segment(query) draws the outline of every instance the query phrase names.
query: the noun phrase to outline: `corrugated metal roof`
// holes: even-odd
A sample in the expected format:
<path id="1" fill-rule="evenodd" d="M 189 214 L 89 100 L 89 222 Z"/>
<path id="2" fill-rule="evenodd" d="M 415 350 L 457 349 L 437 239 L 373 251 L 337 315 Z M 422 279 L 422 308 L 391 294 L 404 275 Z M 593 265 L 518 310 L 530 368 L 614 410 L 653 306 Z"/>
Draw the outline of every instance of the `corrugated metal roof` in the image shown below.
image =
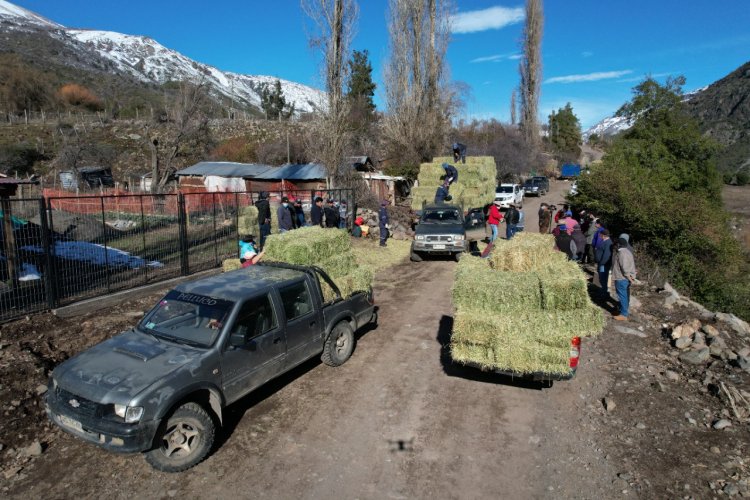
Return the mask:
<path id="1" fill-rule="evenodd" d="M 297 180 L 321 180 L 326 178 L 326 172 L 323 166 L 318 164 L 299 164 L 295 165 L 287 165 L 280 167 L 272 168 L 265 172 L 255 177 L 255 179 L 262 180 L 288 180 L 292 181 Z"/>
<path id="2" fill-rule="evenodd" d="M 257 164 L 250 164 L 230 162 L 200 162 L 190 167 L 176 172 L 176 176 L 206 176 L 210 175 L 228 177 L 256 178 L 273 167 L 267 165 Z"/>
<path id="3" fill-rule="evenodd" d="M 30 180 L 20 179 L 8 177 L 0 177 L 0 184 L 17 185 L 39 184 L 39 180 Z"/>

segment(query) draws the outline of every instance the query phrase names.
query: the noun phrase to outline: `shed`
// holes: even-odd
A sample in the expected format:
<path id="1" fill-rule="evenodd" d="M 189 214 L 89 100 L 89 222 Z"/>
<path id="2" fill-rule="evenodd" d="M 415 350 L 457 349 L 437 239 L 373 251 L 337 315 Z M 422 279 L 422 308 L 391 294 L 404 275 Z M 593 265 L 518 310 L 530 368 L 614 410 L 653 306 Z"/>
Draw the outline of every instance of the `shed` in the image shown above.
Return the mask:
<path id="1" fill-rule="evenodd" d="M 250 164 L 231 162 L 200 162 L 192 166 L 176 172 L 180 187 L 195 188 L 204 188 L 208 190 L 233 191 L 255 190 L 264 188 L 262 186 L 255 186 L 253 180 L 273 167 L 267 165 L 259 164 Z"/>
<path id="2" fill-rule="evenodd" d="M 367 184 L 369 189 L 379 200 L 388 199 L 394 199 L 397 197 L 404 197 L 408 195 L 410 190 L 410 186 L 408 182 L 404 177 L 396 176 L 390 176 L 379 173 L 368 173 L 364 172 L 360 174 Z"/>
<path id="3" fill-rule="evenodd" d="M 354 170 L 360 172 L 374 172 L 375 170 L 374 162 L 372 160 L 369 156 L 353 156 L 347 158 L 347 162 L 350 167 Z"/>
<path id="4" fill-rule="evenodd" d="M 78 171 L 62 171 L 59 175 L 61 183 L 64 189 L 75 190 L 79 189 L 79 187 L 92 189 L 102 187 L 115 187 L 115 184 L 110 167 L 102 167 L 92 166 L 90 167 L 83 167 L 76 170 Z"/>
<path id="5" fill-rule="evenodd" d="M 253 181 L 264 181 L 276 183 L 283 181 L 293 184 L 296 189 L 304 190 L 321 189 L 325 189 L 326 173 L 325 168 L 319 164 L 290 164 L 273 168 L 255 177 Z"/>

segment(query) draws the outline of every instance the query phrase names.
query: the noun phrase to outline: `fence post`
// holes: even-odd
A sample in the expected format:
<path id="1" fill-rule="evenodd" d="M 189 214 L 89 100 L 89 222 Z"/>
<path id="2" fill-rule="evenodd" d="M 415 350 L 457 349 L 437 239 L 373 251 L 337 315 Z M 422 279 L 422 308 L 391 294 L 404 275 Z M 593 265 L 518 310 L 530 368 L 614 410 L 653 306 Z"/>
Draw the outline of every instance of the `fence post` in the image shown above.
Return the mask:
<path id="1" fill-rule="evenodd" d="M 357 215 L 357 214 L 356 192 L 353 188 L 351 193 L 352 201 L 352 210 L 351 223 L 349 228 L 351 232 L 352 230 L 353 232 L 354 225 L 354 221 Z"/>
<path id="2" fill-rule="evenodd" d="M 49 227 L 48 220 L 47 204 L 44 197 L 40 197 L 38 201 L 39 205 L 40 222 L 42 235 L 42 242 L 44 250 L 45 260 L 45 270 L 44 274 L 46 297 L 49 309 L 54 309 L 57 303 L 56 284 L 57 273 L 53 271 L 52 246 L 52 235 Z"/>
<path id="3" fill-rule="evenodd" d="M 145 218 L 143 202 L 143 196 L 142 194 L 138 196 L 140 201 L 141 223 L 140 228 L 142 237 L 143 251 L 143 258 L 147 260 L 146 243 L 146 233 Z M 148 265 L 147 261 L 145 266 L 144 264 L 144 284 L 148 282 Z"/>
<path id="4" fill-rule="evenodd" d="M 186 213 L 185 206 L 184 194 L 180 192 L 177 193 L 178 208 L 179 242 L 180 254 L 181 275 L 185 276 L 189 275 L 189 265 L 188 250 Z"/>
<path id="5" fill-rule="evenodd" d="M 218 249 L 216 221 L 216 192 L 212 192 L 212 211 L 213 233 L 214 252 L 215 260 L 215 265 L 220 264 L 218 256 Z"/>
<path id="6" fill-rule="evenodd" d="M 104 197 L 100 195 L 100 201 L 102 221 L 102 232 L 104 243 L 105 266 L 106 272 L 106 277 L 107 289 L 108 293 L 111 293 L 110 276 L 109 255 L 108 252 L 106 223 L 106 219 L 104 203 Z"/>

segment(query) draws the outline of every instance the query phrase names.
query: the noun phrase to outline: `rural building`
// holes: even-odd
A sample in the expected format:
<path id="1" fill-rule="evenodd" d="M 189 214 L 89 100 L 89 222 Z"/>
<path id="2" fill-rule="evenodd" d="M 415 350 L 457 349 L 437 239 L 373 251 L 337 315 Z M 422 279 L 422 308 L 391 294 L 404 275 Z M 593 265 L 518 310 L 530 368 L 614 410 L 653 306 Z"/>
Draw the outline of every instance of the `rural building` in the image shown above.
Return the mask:
<path id="1" fill-rule="evenodd" d="M 273 168 L 267 165 L 230 162 L 200 162 L 192 166 L 176 172 L 179 186 L 183 191 L 193 189 L 200 190 L 205 189 L 209 191 L 256 191 L 270 187 L 263 183 L 255 183 L 257 176 Z"/>

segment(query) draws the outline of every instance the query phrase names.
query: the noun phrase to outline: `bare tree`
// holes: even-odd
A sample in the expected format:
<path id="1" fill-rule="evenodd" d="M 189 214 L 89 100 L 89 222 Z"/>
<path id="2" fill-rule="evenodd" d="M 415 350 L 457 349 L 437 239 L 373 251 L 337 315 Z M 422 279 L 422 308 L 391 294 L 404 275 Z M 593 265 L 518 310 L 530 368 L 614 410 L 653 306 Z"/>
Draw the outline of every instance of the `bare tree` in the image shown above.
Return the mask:
<path id="1" fill-rule="evenodd" d="M 510 109 L 510 113 L 511 125 L 517 125 L 517 90 L 518 89 L 514 88 L 511 94 Z"/>
<path id="2" fill-rule="evenodd" d="M 538 104 L 540 96 L 540 86 L 542 75 L 541 46 L 543 31 L 543 15 L 542 0 L 526 0 L 524 37 L 523 38 L 523 57 L 519 65 L 519 69 L 521 80 L 521 106 L 520 127 L 526 139 L 533 149 L 537 149 L 540 141 L 538 119 Z"/>
<path id="3" fill-rule="evenodd" d="M 449 39 L 449 0 L 389 0 L 389 12 L 390 56 L 385 69 L 385 81 L 387 112 L 383 122 L 383 132 L 392 156 L 398 155 L 400 162 L 416 163 L 431 158 L 445 141 L 451 115 L 457 102 L 456 95 L 446 83 L 446 66 L 445 57 Z"/>
<path id="4" fill-rule="evenodd" d="M 210 132 L 206 110 L 209 100 L 206 82 L 195 84 L 187 82 L 182 82 L 179 91 L 167 104 L 164 111 L 157 118 L 157 123 L 150 123 L 146 125 L 146 144 L 150 152 L 152 181 L 151 186 L 152 193 L 159 193 L 164 189 L 176 170 L 175 160 L 189 149 L 206 149 L 210 144 Z"/>
<path id="5" fill-rule="evenodd" d="M 310 146 L 314 156 L 319 158 L 327 170 L 327 185 L 331 187 L 342 163 L 348 138 L 347 122 L 348 104 L 344 97 L 344 87 L 347 77 L 347 68 L 345 64 L 350 48 L 358 11 L 357 3 L 353 0 L 301 0 L 302 8 L 315 24 L 317 34 L 310 38 L 311 45 L 320 49 L 323 55 L 324 80 L 326 84 L 327 98 L 326 108 L 320 113 L 310 141 Z"/>

